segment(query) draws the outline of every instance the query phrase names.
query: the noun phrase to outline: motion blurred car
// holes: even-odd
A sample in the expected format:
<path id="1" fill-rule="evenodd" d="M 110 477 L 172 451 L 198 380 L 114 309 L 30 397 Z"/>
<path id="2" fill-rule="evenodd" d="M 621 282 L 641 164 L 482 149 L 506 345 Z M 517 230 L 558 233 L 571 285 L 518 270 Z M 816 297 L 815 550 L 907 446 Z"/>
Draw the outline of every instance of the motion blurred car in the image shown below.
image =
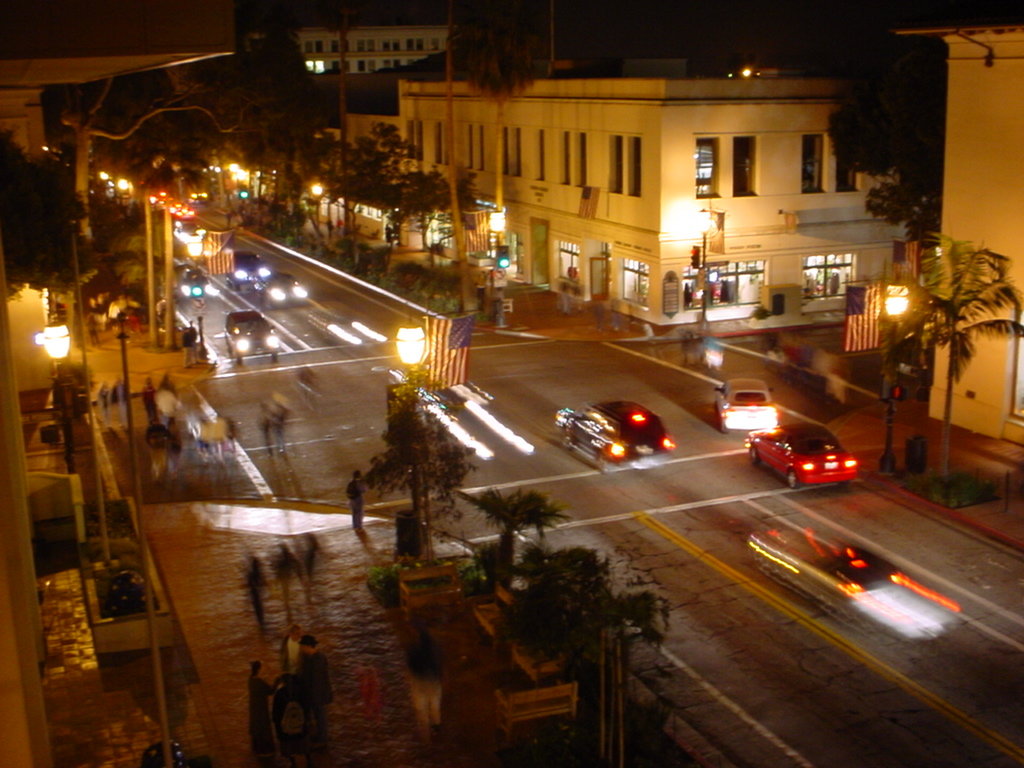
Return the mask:
<path id="1" fill-rule="evenodd" d="M 747 431 L 771 429 L 778 425 L 778 411 L 772 400 L 770 389 L 763 380 L 752 378 L 733 378 L 716 387 L 715 403 L 716 413 L 721 431 L 740 430 Z"/>
<path id="2" fill-rule="evenodd" d="M 244 310 L 228 313 L 226 321 L 226 337 L 230 355 L 240 365 L 245 356 L 262 353 L 269 353 L 273 362 L 277 362 L 280 345 L 280 340 L 275 333 L 273 328 L 263 315 L 254 310 Z"/>
<path id="3" fill-rule="evenodd" d="M 264 281 L 271 276 L 271 271 L 264 263 L 261 257 L 253 251 L 235 250 L 233 254 L 232 270 L 227 274 L 225 279 L 231 289 L 240 292 L 263 291 Z"/>
<path id="4" fill-rule="evenodd" d="M 763 431 L 754 431 L 749 434 L 746 441 L 751 462 L 755 465 L 764 464 L 785 477 L 789 487 L 796 488 L 804 484 L 833 483 L 848 483 L 858 476 L 858 461 L 841 446 L 837 438 L 826 428 L 813 424 L 796 424 Z"/>
<path id="5" fill-rule="evenodd" d="M 759 568 L 769 576 L 831 610 L 853 610 L 854 614 L 881 623 L 905 636 L 915 637 L 926 636 L 933 637 L 941 633 L 961 609 L 958 603 L 912 578 L 894 564 L 862 547 L 844 541 L 825 539 L 809 527 L 802 531 L 782 532 L 775 530 L 751 533 L 747 540 Z"/>
<path id="6" fill-rule="evenodd" d="M 639 404 L 629 401 L 611 401 L 589 405 L 578 410 L 563 408 L 556 413 L 556 425 L 561 432 L 563 443 L 566 447 L 581 453 L 595 462 L 603 472 L 609 465 L 653 462 L 674 450 L 676 446 L 657 415 Z"/>
<path id="7" fill-rule="evenodd" d="M 186 268 L 181 275 L 179 286 L 182 295 L 188 298 L 201 299 L 207 296 L 217 296 L 220 292 L 218 288 L 212 284 L 207 275 L 201 270 L 193 268 Z"/>
<path id="8" fill-rule="evenodd" d="M 285 306 L 290 303 L 305 301 L 308 297 L 308 290 L 290 274 L 276 272 L 269 275 L 263 282 L 264 299 L 267 306 Z"/>

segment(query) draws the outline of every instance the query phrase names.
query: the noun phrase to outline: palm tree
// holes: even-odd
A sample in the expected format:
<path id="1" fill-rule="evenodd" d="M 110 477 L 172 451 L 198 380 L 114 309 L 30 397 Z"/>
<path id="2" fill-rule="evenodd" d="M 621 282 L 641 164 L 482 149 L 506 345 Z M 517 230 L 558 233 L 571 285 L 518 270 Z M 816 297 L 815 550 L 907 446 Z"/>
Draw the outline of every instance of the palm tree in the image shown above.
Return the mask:
<path id="1" fill-rule="evenodd" d="M 532 83 L 534 54 L 539 38 L 531 28 L 521 0 L 487 0 L 477 6 L 475 15 L 458 25 L 453 42 L 455 53 L 465 64 L 470 87 L 495 103 L 497 110 L 495 125 L 495 203 L 498 211 L 503 210 L 503 114 L 505 102 L 519 94 Z"/>
<path id="2" fill-rule="evenodd" d="M 505 497 L 499 490 L 491 488 L 476 497 L 460 491 L 460 495 L 474 505 L 485 517 L 492 526 L 499 529 L 499 540 L 497 566 L 498 579 L 507 585 L 514 561 L 515 551 L 515 536 L 528 528 L 534 528 L 539 536 L 543 536 L 544 530 L 567 518 L 560 511 L 566 508 L 563 504 L 551 500 L 539 491 L 519 489 Z"/>
<path id="3" fill-rule="evenodd" d="M 923 254 L 920 282 L 909 285 L 909 307 L 906 313 L 891 322 L 883 340 L 883 365 L 891 372 L 902 362 L 919 363 L 930 349 L 946 349 L 948 358 L 941 442 L 941 474 L 945 479 L 949 473 L 949 453 L 954 385 L 962 378 L 977 352 L 976 343 L 979 338 L 1001 338 L 1024 335 L 1024 326 L 1019 321 L 1022 304 L 1021 294 L 1008 277 L 1011 262 L 1007 257 L 985 248 L 976 249 L 971 242 L 956 240 L 940 234 L 937 246 Z"/>

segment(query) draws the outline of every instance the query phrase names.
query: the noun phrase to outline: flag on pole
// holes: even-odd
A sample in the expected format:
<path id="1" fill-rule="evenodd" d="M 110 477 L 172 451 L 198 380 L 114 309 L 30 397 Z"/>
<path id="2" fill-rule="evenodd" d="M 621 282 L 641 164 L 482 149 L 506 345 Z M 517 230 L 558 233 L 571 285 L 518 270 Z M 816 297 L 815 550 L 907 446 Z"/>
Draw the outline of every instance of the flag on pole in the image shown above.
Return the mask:
<path id="1" fill-rule="evenodd" d="M 921 241 L 912 241 L 894 240 L 892 258 L 895 275 L 899 278 L 917 277 L 920 273 Z"/>
<path id="2" fill-rule="evenodd" d="M 582 218 L 592 219 L 596 216 L 599 193 L 599 188 L 591 186 L 582 187 L 579 211 L 578 215 Z"/>
<path id="3" fill-rule="evenodd" d="M 226 274 L 233 270 L 233 259 L 234 229 L 222 231 L 208 231 L 204 234 L 203 243 L 203 255 L 206 259 L 206 269 L 209 274 Z"/>
<path id="4" fill-rule="evenodd" d="M 874 283 L 866 286 L 846 286 L 846 300 L 843 349 L 847 352 L 863 351 L 876 348 L 880 345 L 879 318 L 881 305 L 880 287 Z"/>
<path id="5" fill-rule="evenodd" d="M 431 378 L 439 389 L 449 388 L 466 382 L 468 377 L 468 362 L 470 342 L 474 324 L 474 315 L 468 315 L 463 317 L 453 319 L 439 316 L 426 316 L 426 328 L 427 348 L 425 363 L 429 370 Z"/>
<path id="6" fill-rule="evenodd" d="M 485 252 L 489 250 L 490 242 L 488 221 L 489 211 L 482 211 L 468 212 L 464 214 L 464 226 L 466 237 L 466 244 L 467 252 Z"/>

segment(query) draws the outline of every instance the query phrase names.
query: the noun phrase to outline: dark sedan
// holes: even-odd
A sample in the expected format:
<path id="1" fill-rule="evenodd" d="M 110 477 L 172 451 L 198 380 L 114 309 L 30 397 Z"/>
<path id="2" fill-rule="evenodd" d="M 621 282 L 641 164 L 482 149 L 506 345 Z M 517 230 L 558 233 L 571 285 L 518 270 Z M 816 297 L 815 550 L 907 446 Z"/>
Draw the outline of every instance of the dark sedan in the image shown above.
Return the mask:
<path id="1" fill-rule="evenodd" d="M 594 461 L 602 470 L 613 464 L 644 463 L 663 457 L 675 448 L 675 444 L 658 416 L 643 406 L 631 401 L 611 401 L 589 405 L 577 410 L 565 408 L 556 412 L 556 425 L 561 431 L 564 445 L 583 454 Z"/>

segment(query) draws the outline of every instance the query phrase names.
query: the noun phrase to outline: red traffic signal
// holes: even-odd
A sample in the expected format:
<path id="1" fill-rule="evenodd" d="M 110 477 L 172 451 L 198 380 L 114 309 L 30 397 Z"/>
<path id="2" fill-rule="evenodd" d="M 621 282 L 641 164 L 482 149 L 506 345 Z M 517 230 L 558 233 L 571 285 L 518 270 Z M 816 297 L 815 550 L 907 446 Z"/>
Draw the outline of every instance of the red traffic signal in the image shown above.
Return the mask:
<path id="1" fill-rule="evenodd" d="M 691 250 L 691 264 L 693 269 L 698 270 L 702 267 L 702 250 L 700 246 L 693 246 Z"/>
<path id="2" fill-rule="evenodd" d="M 884 380 L 882 388 L 882 395 L 881 399 L 887 401 L 902 401 L 906 399 L 907 391 L 904 385 L 897 383 L 892 383 Z"/>

